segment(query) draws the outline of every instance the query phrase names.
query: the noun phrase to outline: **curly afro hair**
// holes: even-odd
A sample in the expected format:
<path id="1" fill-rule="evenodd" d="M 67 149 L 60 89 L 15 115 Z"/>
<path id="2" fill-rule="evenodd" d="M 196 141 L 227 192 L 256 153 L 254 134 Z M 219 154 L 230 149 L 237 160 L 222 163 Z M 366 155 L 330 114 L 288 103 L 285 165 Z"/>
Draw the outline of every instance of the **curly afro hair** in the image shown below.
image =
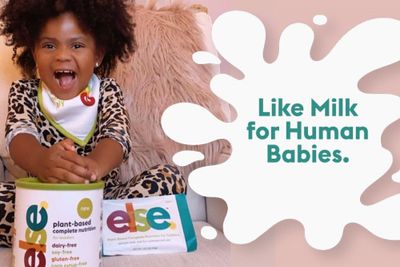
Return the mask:
<path id="1" fill-rule="evenodd" d="M 31 51 L 34 47 L 35 43 L 39 37 L 41 30 L 48 20 L 68 12 L 72 13 L 78 20 L 81 28 L 92 35 L 96 42 L 96 45 L 105 52 L 103 60 L 100 66 L 95 69 L 95 73 L 100 76 L 108 76 L 115 67 L 118 60 L 125 62 L 135 50 L 136 44 L 134 37 L 134 25 L 132 18 L 127 10 L 127 3 L 123 0 L 9 0 L 1 11 L 0 18 L 2 22 L 0 34 L 6 36 L 7 40 L 6 44 L 13 47 L 13 60 L 21 67 L 23 75 L 29 78 L 34 78 L 36 75 L 36 65 Z"/>

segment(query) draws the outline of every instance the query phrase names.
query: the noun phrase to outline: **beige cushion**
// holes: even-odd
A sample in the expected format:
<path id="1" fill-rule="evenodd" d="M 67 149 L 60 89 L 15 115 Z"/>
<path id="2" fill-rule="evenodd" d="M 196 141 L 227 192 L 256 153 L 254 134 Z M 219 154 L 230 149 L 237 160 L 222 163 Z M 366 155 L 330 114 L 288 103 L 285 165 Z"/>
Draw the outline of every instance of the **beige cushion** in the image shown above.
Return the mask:
<path id="1" fill-rule="evenodd" d="M 129 8 L 131 13 L 135 12 L 136 24 L 135 32 L 138 49 L 128 63 L 120 64 L 113 75 L 121 86 L 124 91 L 131 122 L 131 135 L 133 139 L 133 146 L 132 155 L 123 170 L 124 177 L 130 177 L 160 162 L 167 162 L 172 163 L 172 155 L 181 150 L 197 150 L 205 154 L 205 160 L 195 163 L 183 168 L 184 175 L 188 174 L 196 167 L 219 163 L 221 152 L 228 144 L 223 141 L 216 141 L 209 144 L 194 146 L 179 144 L 168 138 L 162 130 L 160 122 L 162 114 L 167 107 L 176 103 L 183 102 L 195 103 L 207 108 L 222 120 L 227 119 L 226 109 L 222 106 L 224 102 L 211 92 L 209 85 L 210 80 L 217 70 L 210 65 L 199 65 L 193 62 L 192 57 L 193 53 L 200 50 L 212 50 L 211 46 L 205 44 L 206 34 L 202 34 L 205 29 L 209 31 L 211 27 L 211 21 L 201 16 L 196 17 L 196 13 L 186 6 L 179 3 L 157 9 L 152 6 L 145 8 L 141 6 Z"/>

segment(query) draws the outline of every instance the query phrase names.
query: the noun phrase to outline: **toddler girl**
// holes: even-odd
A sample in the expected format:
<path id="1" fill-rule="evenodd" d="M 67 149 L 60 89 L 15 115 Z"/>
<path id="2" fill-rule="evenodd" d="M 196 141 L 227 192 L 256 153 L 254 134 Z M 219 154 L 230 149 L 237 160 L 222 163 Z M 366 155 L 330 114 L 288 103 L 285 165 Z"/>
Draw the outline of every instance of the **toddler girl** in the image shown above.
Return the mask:
<path id="1" fill-rule="evenodd" d="M 118 166 L 128 157 L 131 147 L 129 132 L 129 121 L 123 101 L 123 95 L 117 83 L 112 79 L 106 78 L 115 67 L 117 60 L 126 60 L 135 48 L 132 19 L 128 13 L 125 0 L 11 0 L 6 3 L 0 16 L 3 23 L 1 34 L 7 36 L 8 44 L 14 47 L 14 59 L 27 79 L 14 82 L 10 88 L 8 114 L 6 125 L 6 139 L 10 154 L 15 163 L 32 175 L 44 182 L 55 183 L 87 183 L 101 179 L 105 181 L 104 199 L 141 197 L 158 195 L 186 193 L 185 181 L 175 167 L 168 165 L 158 165 L 124 183 L 119 179 Z M 0 202 L 0 245 L 11 245 L 11 226 L 6 219 L 13 218 L 13 210 L 2 211 Z M 15 186 L 3 183 L 0 190 L 13 200 Z"/>

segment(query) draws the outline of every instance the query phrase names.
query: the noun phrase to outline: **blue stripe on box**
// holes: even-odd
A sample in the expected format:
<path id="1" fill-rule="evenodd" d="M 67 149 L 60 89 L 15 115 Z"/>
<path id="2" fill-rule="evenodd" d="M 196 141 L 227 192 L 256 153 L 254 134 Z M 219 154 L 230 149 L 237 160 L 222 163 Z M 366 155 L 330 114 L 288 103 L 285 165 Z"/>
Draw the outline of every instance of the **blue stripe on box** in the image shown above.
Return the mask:
<path id="1" fill-rule="evenodd" d="M 185 237 L 186 244 L 187 248 L 187 252 L 195 251 L 197 248 L 197 241 L 194 229 L 186 199 L 186 195 L 184 194 L 177 194 L 179 195 L 175 195 L 176 201 L 180 216 L 183 230 Z"/>

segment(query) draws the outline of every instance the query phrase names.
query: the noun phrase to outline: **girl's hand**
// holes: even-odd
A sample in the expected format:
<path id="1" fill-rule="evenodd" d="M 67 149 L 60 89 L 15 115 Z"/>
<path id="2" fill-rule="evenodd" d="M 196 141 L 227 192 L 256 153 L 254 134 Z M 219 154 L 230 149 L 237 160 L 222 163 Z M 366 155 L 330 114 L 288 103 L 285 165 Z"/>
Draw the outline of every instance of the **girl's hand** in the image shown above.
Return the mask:
<path id="1" fill-rule="evenodd" d="M 101 167 L 96 160 L 92 159 L 90 156 L 84 157 L 81 156 L 81 160 L 83 163 L 85 167 L 92 175 L 90 178 L 90 181 L 93 182 L 107 174 L 109 172 L 101 173 Z"/>
<path id="2" fill-rule="evenodd" d="M 83 157 L 79 156 L 75 151 L 73 141 L 66 139 L 49 148 L 44 151 L 38 174 L 39 179 L 44 182 L 55 183 L 87 183 L 96 180 L 96 174 L 93 170 L 93 164 L 89 162 Z"/>

